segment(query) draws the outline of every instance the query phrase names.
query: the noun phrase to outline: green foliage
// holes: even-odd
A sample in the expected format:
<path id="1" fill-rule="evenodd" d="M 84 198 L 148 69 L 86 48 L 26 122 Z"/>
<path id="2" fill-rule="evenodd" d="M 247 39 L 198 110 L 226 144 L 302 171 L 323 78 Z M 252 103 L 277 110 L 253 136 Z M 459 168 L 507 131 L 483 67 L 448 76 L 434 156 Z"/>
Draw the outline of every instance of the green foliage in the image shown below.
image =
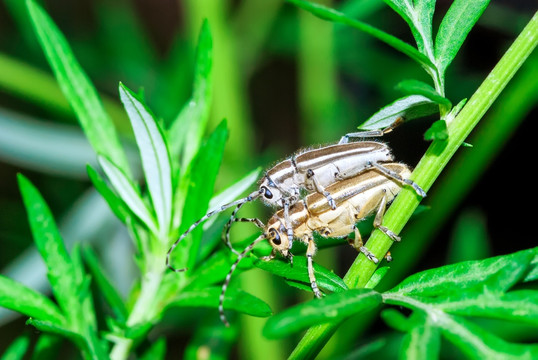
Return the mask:
<path id="1" fill-rule="evenodd" d="M 184 357 L 228 358 L 239 335 L 247 337 L 235 326 L 226 329 L 218 320 L 217 312 L 222 284 L 237 256 L 220 244 L 219 235 L 228 217 L 215 215 L 186 237 L 172 253 L 172 265 L 189 270 L 182 273 L 169 272 L 165 265 L 166 253 L 177 237 L 210 210 L 236 199 L 260 177 L 258 168 L 213 197 L 230 132 L 228 120 L 222 120 L 212 131 L 208 131 L 217 80 L 224 68 L 215 69 L 214 40 L 208 19 L 203 21 L 198 35 L 194 63 L 194 76 L 181 106 L 161 105 L 155 116 L 143 91 L 134 92 L 120 82 L 118 90 L 138 151 L 142 174 L 132 171 L 127 160 L 128 148 L 121 146 L 113 120 L 115 108 L 107 107 L 75 57 L 69 43 L 45 11 L 34 0 L 26 0 L 27 19 L 23 21 L 20 5 L 9 2 L 21 24 L 28 19 L 62 92 L 74 112 L 97 157 L 100 169 L 87 164 L 88 178 L 129 233 L 136 251 L 135 260 L 140 275 L 127 297 L 120 292 L 98 256 L 90 247 L 66 246 L 47 203 L 34 185 L 22 174 L 17 178 L 36 247 L 45 264 L 53 299 L 7 277 L 0 275 L 0 305 L 29 317 L 26 323 L 43 332 L 32 355 L 36 358 L 54 358 L 54 349 L 63 338 L 77 346 L 85 359 L 127 359 L 135 354 L 142 359 L 165 359 L 167 344 L 159 325 L 177 317 L 193 335 Z M 468 358 L 538 358 L 538 345 L 507 340 L 480 323 L 484 319 L 538 328 L 538 247 L 504 256 L 456 263 L 416 273 L 385 292 L 381 288 L 392 270 L 387 265 L 378 269 L 361 254 L 343 280 L 328 267 L 313 264 L 318 284 L 326 295 L 273 314 L 269 302 L 238 289 L 238 283 L 232 281 L 223 302 L 225 310 L 257 317 L 269 317 L 262 334 L 271 339 L 287 338 L 308 329 L 290 358 L 315 357 L 340 324 L 350 317 L 366 319 L 382 306 L 381 318 L 392 328 L 402 333 L 400 357 L 438 359 L 445 339 Z M 380 8 L 372 2 L 345 1 L 340 11 L 304 0 L 287 0 L 300 10 L 346 28 L 337 28 L 345 37 L 355 29 L 392 47 L 420 65 L 433 83 L 415 79 L 417 73 L 396 81 L 396 89 L 405 95 L 378 110 L 358 127 L 365 130 L 385 128 L 399 118 L 412 120 L 440 114 L 423 136 L 432 143 L 412 177 L 427 190 L 478 121 L 536 45 L 536 16 L 508 54 L 469 101 L 447 98 L 445 72 L 490 1 L 454 1 L 436 29 L 432 28 L 436 1 L 385 0 L 388 5 L 406 22 L 416 43 L 416 47 L 357 18 Z M 279 277 L 292 287 L 311 293 L 306 257 L 296 256 L 292 264 L 281 259 L 262 261 L 251 254 L 241 261 L 235 274 L 257 268 Z M 398 234 L 419 204 L 415 193 L 404 189 L 385 216 L 385 225 Z M 138 55 L 118 38 L 114 41 L 116 56 L 123 59 L 127 74 L 157 60 L 150 52 Z M 380 259 L 393 243 L 380 232 L 374 232 L 367 245 Z M 27 353 L 29 341 L 25 336 L 17 338 L 4 354 L 3 359 L 20 359 Z M 460 249 L 477 237 L 484 245 L 487 236 L 483 230 L 471 236 L 467 223 L 456 234 Z M 183 52 L 171 55 L 171 66 L 158 75 L 164 78 L 171 72 L 187 71 Z M 383 339 L 379 338 L 350 356 L 373 353 L 385 347 Z M 450 259 L 465 258 L 481 259 L 485 254 L 476 250 L 452 254 Z M 138 44 L 146 44 L 134 23 L 123 23 Z M 258 236 L 245 235 L 233 245 L 244 248 Z M 175 83 L 166 84 L 164 98 L 173 98 Z M 158 118 L 161 113 L 174 114 L 170 122 Z M 327 240 L 319 249 L 337 244 L 341 240 Z M 268 250 L 267 244 L 254 250 L 254 255 Z M 236 19 L 238 29 L 248 16 Z M 104 26 L 118 25 L 110 17 Z M 211 309 L 204 317 L 199 309 Z M 263 348 L 258 353 L 271 357 Z M 118 12 L 118 22 L 125 20 Z"/>

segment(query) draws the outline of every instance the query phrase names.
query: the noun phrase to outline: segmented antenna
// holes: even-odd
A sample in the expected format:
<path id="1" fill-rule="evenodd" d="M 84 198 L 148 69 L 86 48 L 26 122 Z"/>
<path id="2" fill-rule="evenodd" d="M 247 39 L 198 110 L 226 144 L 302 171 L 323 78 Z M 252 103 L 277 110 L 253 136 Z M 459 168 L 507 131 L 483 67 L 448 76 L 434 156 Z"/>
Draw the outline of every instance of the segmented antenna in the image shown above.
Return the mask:
<path id="1" fill-rule="evenodd" d="M 200 224 L 208 219 L 212 216 L 219 213 L 224 211 L 229 208 L 235 206 L 239 207 L 246 203 L 254 200 L 260 196 L 264 192 L 261 190 L 257 190 L 246 197 L 227 204 L 221 206 L 217 209 L 209 212 L 204 216 L 189 227 L 188 230 L 181 235 L 178 240 L 175 241 L 170 248 L 167 253 L 166 260 L 166 266 L 171 270 L 175 272 L 183 272 L 187 270 L 187 268 L 175 269 L 171 264 L 170 258 L 171 254 L 181 241 Z"/>
<path id="2" fill-rule="evenodd" d="M 239 263 L 246 255 L 250 251 L 260 242 L 266 238 L 265 234 L 262 234 L 242 251 L 238 256 L 236 260 L 232 265 L 228 274 L 225 279 L 219 299 L 219 308 L 218 306 L 221 321 L 225 324 L 226 328 L 230 326 L 229 322 L 228 322 L 224 313 L 224 305 L 225 294 L 230 282 L 233 273 L 237 267 Z"/>

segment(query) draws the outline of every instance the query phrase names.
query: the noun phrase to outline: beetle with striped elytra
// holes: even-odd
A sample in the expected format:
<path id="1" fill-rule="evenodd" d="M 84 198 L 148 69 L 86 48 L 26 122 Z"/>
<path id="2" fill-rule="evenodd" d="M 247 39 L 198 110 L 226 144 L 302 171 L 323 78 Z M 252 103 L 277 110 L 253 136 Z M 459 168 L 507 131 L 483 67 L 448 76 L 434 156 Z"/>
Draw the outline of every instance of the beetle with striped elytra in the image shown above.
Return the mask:
<path id="1" fill-rule="evenodd" d="M 400 163 L 386 163 L 382 171 L 375 167 L 364 171 L 353 177 L 339 181 L 327 187 L 333 198 L 335 209 L 324 195 L 317 193 L 311 193 L 305 198 L 295 203 L 289 210 L 289 218 L 293 237 L 289 237 L 289 228 L 284 217 L 284 209 L 277 211 L 265 225 L 259 219 L 239 218 L 233 220 L 239 222 L 251 222 L 263 230 L 262 234 L 241 252 L 231 267 L 226 277 L 219 300 L 219 310 L 221 319 L 227 327 L 229 324 L 224 314 L 224 304 L 225 294 L 228 287 L 233 273 L 242 259 L 261 241 L 268 240 L 273 249 L 272 254 L 263 260 L 271 260 L 278 254 L 288 259 L 292 260 L 291 248 L 290 244 L 294 238 L 306 244 L 307 248 L 306 253 L 310 285 L 315 296 L 319 298 L 322 294 L 317 285 L 313 264 L 313 258 L 317 248 L 313 234 L 317 233 L 324 237 L 346 237 L 349 243 L 358 251 L 362 253 L 370 260 L 377 263 L 379 259 L 365 247 L 356 223 L 375 212 L 375 216 L 373 225 L 394 241 L 400 241 L 399 237 L 389 229 L 383 226 L 382 222 L 386 207 L 396 196 L 403 185 L 408 185 L 416 189 L 422 190 L 417 184 L 408 179 L 411 172 L 408 166 Z M 354 240 L 349 237 L 350 232 L 355 234 Z"/>
<path id="2" fill-rule="evenodd" d="M 394 161 L 390 148 L 384 143 L 377 141 L 367 141 L 349 142 L 349 138 L 360 138 L 381 136 L 391 131 L 402 122 L 401 117 L 390 126 L 383 130 L 353 133 L 343 136 L 338 144 L 305 151 L 295 155 L 277 164 L 267 171 L 260 182 L 259 188 L 246 197 L 221 206 L 211 211 L 190 226 L 169 249 L 166 259 L 166 266 L 176 272 L 181 272 L 187 269 L 177 269 L 171 265 L 171 254 L 180 242 L 199 225 L 211 217 L 235 206 L 234 210 L 223 232 L 223 239 L 226 244 L 234 253 L 239 254 L 233 248 L 229 240 L 229 230 L 240 208 L 246 203 L 260 198 L 265 204 L 276 207 L 283 210 L 283 217 L 289 240 L 289 250 L 292 245 L 293 234 L 289 211 L 290 207 L 301 199 L 301 191 L 304 190 L 308 193 L 318 193 L 325 197 L 332 210 L 336 210 L 336 205 L 330 192 L 326 188 L 336 182 L 353 177 L 362 172 L 374 168 L 383 173 L 389 178 L 395 175 L 382 164 Z M 424 191 L 413 182 L 403 179 L 408 184 L 421 196 L 425 196 Z"/>

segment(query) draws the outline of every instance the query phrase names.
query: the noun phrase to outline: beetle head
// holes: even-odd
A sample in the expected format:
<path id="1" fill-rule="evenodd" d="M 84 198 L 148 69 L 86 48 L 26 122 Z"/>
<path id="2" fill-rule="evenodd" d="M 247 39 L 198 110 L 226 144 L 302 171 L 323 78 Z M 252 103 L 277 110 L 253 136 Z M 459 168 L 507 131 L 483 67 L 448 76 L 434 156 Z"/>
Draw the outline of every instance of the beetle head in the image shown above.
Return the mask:
<path id="1" fill-rule="evenodd" d="M 283 221 L 278 220 L 273 223 L 269 225 L 265 234 L 265 235 L 273 249 L 281 254 L 283 257 L 288 258 L 289 256 L 289 249 L 290 239 L 288 238 L 286 229 L 282 222 Z"/>

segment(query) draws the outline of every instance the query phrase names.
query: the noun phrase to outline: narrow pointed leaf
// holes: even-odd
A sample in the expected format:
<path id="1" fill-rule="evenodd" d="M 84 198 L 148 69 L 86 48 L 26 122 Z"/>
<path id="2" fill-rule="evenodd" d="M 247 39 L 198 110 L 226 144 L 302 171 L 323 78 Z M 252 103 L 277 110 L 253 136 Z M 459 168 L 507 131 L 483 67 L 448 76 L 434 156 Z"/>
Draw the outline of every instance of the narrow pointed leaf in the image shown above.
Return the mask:
<path id="1" fill-rule="evenodd" d="M 89 349 L 88 344 L 83 336 L 70 330 L 66 328 L 47 321 L 43 321 L 30 318 L 25 324 L 33 326 L 37 329 L 43 332 L 58 335 L 65 338 L 70 340 L 80 348 L 86 351 L 90 350 Z"/>
<path id="2" fill-rule="evenodd" d="M 74 308 L 77 308 L 78 300 L 78 293 L 79 285 L 75 278 L 73 263 L 66 249 L 52 215 L 48 206 L 36 188 L 23 175 L 19 174 L 18 179 L 19 185 L 23 198 L 35 243 L 47 267 L 47 275 L 54 294 L 61 308 L 66 314 Z"/>
<path id="3" fill-rule="evenodd" d="M 30 317 L 34 317 L 41 320 L 46 320 L 58 324 L 62 324 L 66 321 L 60 310 L 52 301 L 43 295 L 15 281 L 1 275 L 0 276 L 0 306 L 13 310 Z"/>
<path id="4" fill-rule="evenodd" d="M 433 68 L 434 66 L 430 59 L 421 53 L 415 48 L 399 39 L 387 33 L 372 26 L 349 17 L 342 13 L 328 7 L 310 2 L 301 0 L 289 0 L 287 1 L 305 10 L 322 19 L 351 26 L 372 36 L 410 57 L 424 67 Z"/>
<path id="5" fill-rule="evenodd" d="M 157 218 L 159 228 L 164 236 L 168 235 L 172 213 L 172 178 L 170 156 L 162 131 L 145 105 L 126 87 L 121 83 L 119 89 L 121 99 L 129 116 L 141 157 L 146 181 L 149 192 Z"/>
<path id="6" fill-rule="evenodd" d="M 424 139 L 428 141 L 432 141 L 436 140 L 440 141 L 444 141 L 448 139 L 448 131 L 447 124 L 445 120 L 440 119 L 436 121 L 428 128 L 424 134 Z"/>
<path id="7" fill-rule="evenodd" d="M 43 9 L 32 0 L 27 0 L 26 2 L 34 29 L 42 48 L 64 94 L 75 112 L 83 130 L 96 153 L 104 154 L 117 164 L 126 174 L 130 174 L 128 162 L 113 124 L 104 109 L 96 90 L 93 86 L 75 58 L 64 36 Z"/>
<path id="8" fill-rule="evenodd" d="M 1 356 L 0 360 L 22 360 L 28 349 L 30 342 L 28 336 L 24 335 L 16 338 L 9 346 Z"/>
<path id="9" fill-rule="evenodd" d="M 140 360 L 163 360 L 165 359 L 166 351 L 166 338 L 162 337 L 160 337 L 140 356 Z"/>
<path id="10" fill-rule="evenodd" d="M 127 319 L 128 313 L 124 302 L 120 295 L 109 279 L 100 264 L 96 254 L 88 246 L 83 249 L 84 260 L 92 274 L 93 281 L 96 283 L 101 293 L 119 321 L 124 321 Z"/>
<path id="11" fill-rule="evenodd" d="M 157 231 L 153 216 L 141 196 L 140 191 L 118 167 L 106 158 L 102 156 L 99 156 L 99 162 L 105 173 L 116 191 L 120 197 L 134 214 L 152 231 L 157 234 Z"/>
<path id="12" fill-rule="evenodd" d="M 257 267 L 287 279 L 298 281 L 308 284 L 310 284 L 308 273 L 307 258 L 300 256 L 294 256 L 293 265 L 286 261 L 276 259 L 269 261 L 258 260 L 253 264 Z M 333 292 L 341 292 L 348 289 L 347 287 L 341 278 L 329 270 L 319 265 L 314 263 L 314 269 L 317 283 L 320 288 Z"/>
<path id="13" fill-rule="evenodd" d="M 125 224 L 127 222 L 127 218 L 131 217 L 131 214 L 128 208 L 125 204 L 109 187 L 105 182 L 98 172 L 89 165 L 87 165 L 87 170 L 89 177 L 93 184 L 96 189 L 106 201 L 112 211 L 121 222 Z"/>
<path id="14" fill-rule="evenodd" d="M 399 118 L 403 117 L 406 121 L 431 115 L 439 112 L 439 107 L 436 103 L 424 96 L 420 95 L 411 95 L 397 100 L 381 109 L 359 126 L 359 129 L 370 130 L 382 129 L 391 125 Z"/>
<path id="15" fill-rule="evenodd" d="M 265 302 L 254 296 L 245 292 L 231 288 L 226 293 L 224 304 L 225 310 L 235 310 L 252 316 L 263 317 L 271 316 L 272 312 L 270 308 Z M 169 306 L 190 307 L 205 307 L 218 308 L 219 302 L 219 297 L 221 293 L 221 287 L 209 287 L 209 288 L 193 290 L 182 292 Z"/>
<path id="16" fill-rule="evenodd" d="M 399 83 L 396 88 L 401 91 L 407 95 L 421 95 L 439 104 L 444 105 L 450 108 L 452 105 L 450 101 L 446 98 L 442 96 L 432 87 L 430 85 L 418 80 L 410 79 L 412 80 L 405 80 Z"/>
<path id="17" fill-rule="evenodd" d="M 382 301 L 380 294 L 373 290 L 365 289 L 353 289 L 343 292 L 330 295 L 320 299 L 315 299 L 288 309 L 270 318 L 267 322 L 263 330 L 263 334 L 269 338 L 281 338 L 302 330 L 314 325 L 330 322 L 337 322 L 350 316 L 368 311 L 373 309 L 380 305 Z"/>
<path id="18" fill-rule="evenodd" d="M 421 323 L 413 327 L 409 330 L 404 338 L 401 346 L 400 359 L 416 359 L 435 360 L 439 359 L 440 351 L 440 344 L 441 338 L 439 329 L 438 329 L 430 318 L 423 314 L 415 311 L 412 316 L 415 317 L 420 315 L 423 318 Z"/>
<path id="19" fill-rule="evenodd" d="M 437 64 L 441 74 L 443 74 L 452 61 L 462 45 L 468 34 L 479 18 L 489 3 L 489 0 L 475 0 L 471 1 L 465 0 L 455 0 L 452 4 L 441 22 L 435 41 L 435 56 Z"/>
<path id="20" fill-rule="evenodd" d="M 193 93 L 188 103 L 184 106 L 171 126 L 168 135 L 169 142 L 171 146 L 171 153 L 175 156 L 181 154 L 181 168 L 184 169 L 190 163 L 199 147 L 209 118 L 211 100 L 212 98 L 212 77 L 213 47 L 211 34 L 209 25 L 206 19 L 202 25 L 199 36 L 196 54 L 196 65 L 194 73 Z"/>

